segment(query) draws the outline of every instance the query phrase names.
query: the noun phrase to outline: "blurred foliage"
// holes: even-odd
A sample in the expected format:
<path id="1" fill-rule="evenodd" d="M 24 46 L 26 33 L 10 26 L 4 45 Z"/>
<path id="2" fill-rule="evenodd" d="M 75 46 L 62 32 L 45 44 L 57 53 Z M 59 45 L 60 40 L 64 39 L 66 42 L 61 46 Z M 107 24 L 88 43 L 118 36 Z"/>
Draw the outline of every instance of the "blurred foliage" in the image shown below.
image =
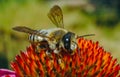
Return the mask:
<path id="1" fill-rule="evenodd" d="M 95 5 L 95 9 L 94 14 L 96 17 L 96 24 L 99 26 L 103 26 L 112 27 L 113 29 L 114 25 L 115 27 L 117 23 L 118 24 L 120 20 L 120 7 L 119 9 L 120 5 L 120 0 L 113 0 L 115 1 L 111 0 L 98 0 L 100 1 L 96 0 L 90 0 L 90 2 L 94 7 Z"/>
<path id="2" fill-rule="evenodd" d="M 8 68 L 9 66 L 7 56 L 3 53 L 0 52 L 0 68 Z"/>
<path id="3" fill-rule="evenodd" d="M 87 37 L 85 38 L 91 39 L 95 41 L 99 41 L 101 46 L 103 46 L 105 50 L 111 52 L 114 57 L 118 59 L 120 63 L 120 55 L 119 57 L 120 51 L 119 43 L 120 44 L 120 21 L 120 12 L 119 5 L 120 1 L 118 0 L 113 0 L 115 1 L 109 0 L 110 1 L 106 0 L 81 0 L 71 1 L 73 0 L 68 1 L 44 0 L 0 0 L 0 52 L 0 63 L 3 63 L 3 61 L 6 61 L 5 66 L 0 65 L 1 66 L 0 68 L 5 67 L 7 68 L 8 67 L 7 63 L 8 65 L 7 61 L 9 62 L 14 59 L 14 58 L 17 53 L 18 55 L 20 50 L 24 50 L 24 48 L 31 44 L 28 41 L 27 36 L 28 38 L 27 34 L 16 32 L 12 30 L 12 27 L 22 25 L 22 26 L 26 26 L 34 29 L 53 28 L 55 27 L 49 19 L 48 20 L 47 14 L 51 7 L 56 4 L 60 6 L 61 7 L 63 11 L 65 28 L 76 33 L 77 34 L 81 35 L 93 33 L 97 35 L 93 37 Z M 1 56 L 2 54 L 4 57 Z"/>

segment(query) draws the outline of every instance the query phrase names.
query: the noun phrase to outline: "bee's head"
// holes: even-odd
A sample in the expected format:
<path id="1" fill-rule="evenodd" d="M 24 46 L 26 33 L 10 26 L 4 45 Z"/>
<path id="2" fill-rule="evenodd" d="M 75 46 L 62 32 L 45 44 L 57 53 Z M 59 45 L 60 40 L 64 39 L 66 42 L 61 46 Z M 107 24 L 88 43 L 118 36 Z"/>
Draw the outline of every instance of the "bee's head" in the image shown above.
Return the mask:
<path id="1" fill-rule="evenodd" d="M 64 48 L 65 49 L 71 53 L 72 53 L 72 52 L 76 47 L 77 46 L 75 42 L 75 34 L 71 32 L 69 32 L 65 34 L 62 39 L 63 44 Z"/>

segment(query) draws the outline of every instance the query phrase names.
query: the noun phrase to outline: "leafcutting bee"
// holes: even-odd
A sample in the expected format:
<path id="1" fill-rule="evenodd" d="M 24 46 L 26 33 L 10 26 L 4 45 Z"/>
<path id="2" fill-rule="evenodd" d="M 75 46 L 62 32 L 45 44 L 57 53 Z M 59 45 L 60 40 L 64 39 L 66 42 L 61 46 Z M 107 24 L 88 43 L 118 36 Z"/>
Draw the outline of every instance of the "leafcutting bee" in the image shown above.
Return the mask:
<path id="1" fill-rule="evenodd" d="M 58 27 L 56 28 L 48 29 L 34 30 L 30 28 L 23 26 L 19 26 L 12 28 L 15 30 L 21 32 L 28 33 L 29 35 L 29 40 L 34 46 L 35 44 L 37 51 L 38 49 L 43 50 L 47 50 L 45 51 L 49 50 L 49 52 L 53 51 L 54 53 L 58 53 L 62 50 L 60 49 L 63 49 L 68 53 L 72 54 L 77 47 L 76 39 L 86 36 L 91 36 L 95 34 L 91 34 L 80 36 L 76 35 L 76 34 L 65 29 L 64 30 L 63 18 L 63 14 L 61 8 L 57 5 L 56 5 L 52 7 L 49 12 L 48 15 L 49 18 L 52 22 L 54 24 Z"/>

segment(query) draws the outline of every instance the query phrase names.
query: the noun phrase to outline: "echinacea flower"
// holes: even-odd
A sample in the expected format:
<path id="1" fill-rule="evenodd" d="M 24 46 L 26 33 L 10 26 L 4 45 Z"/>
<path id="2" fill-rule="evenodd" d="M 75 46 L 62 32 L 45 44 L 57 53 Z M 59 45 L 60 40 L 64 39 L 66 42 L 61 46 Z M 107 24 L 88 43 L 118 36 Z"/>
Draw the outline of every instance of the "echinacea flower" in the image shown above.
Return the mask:
<path id="1" fill-rule="evenodd" d="M 20 75 L 18 76 L 25 77 L 23 76 L 38 77 L 38 76 L 43 77 L 47 76 L 50 77 L 86 77 L 115 77 L 120 76 L 119 72 L 120 70 L 120 64 L 117 63 L 117 59 L 114 59 L 109 52 L 107 52 L 101 47 L 100 47 L 98 42 L 94 42 L 91 40 L 87 40 L 83 38 L 79 38 L 77 44 L 78 42 L 78 48 L 76 49 L 74 54 L 69 54 L 63 50 L 60 51 L 63 53 L 57 54 L 53 53 L 53 52 L 50 54 L 46 54 L 46 51 L 41 50 L 39 53 L 36 53 L 35 48 L 33 45 L 29 46 L 25 52 L 21 51 L 20 53 L 21 54 L 16 56 L 14 61 L 12 63 L 11 61 L 11 66 L 16 73 Z"/>

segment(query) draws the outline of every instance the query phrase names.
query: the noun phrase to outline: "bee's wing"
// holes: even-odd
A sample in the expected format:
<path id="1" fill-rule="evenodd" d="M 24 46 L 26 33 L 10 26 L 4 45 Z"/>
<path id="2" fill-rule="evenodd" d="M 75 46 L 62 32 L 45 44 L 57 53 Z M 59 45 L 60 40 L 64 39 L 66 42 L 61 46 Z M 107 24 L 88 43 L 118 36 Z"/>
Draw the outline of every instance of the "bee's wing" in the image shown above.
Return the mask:
<path id="1" fill-rule="evenodd" d="M 88 35 L 77 36 L 77 38 L 79 38 L 89 36 L 95 36 L 95 34 L 86 34 Z"/>
<path id="2" fill-rule="evenodd" d="M 24 26 L 17 26 L 12 29 L 15 30 L 21 32 L 32 34 L 36 32 L 37 31 Z"/>
<path id="3" fill-rule="evenodd" d="M 30 28 L 23 26 L 18 26 L 16 27 L 15 27 L 12 29 L 20 32 L 28 33 L 29 34 L 33 34 L 43 37 L 50 38 L 42 34 L 36 30 L 34 30 Z"/>
<path id="4" fill-rule="evenodd" d="M 63 20 L 63 16 L 61 8 L 57 5 L 53 6 L 50 10 L 48 14 L 49 19 L 58 27 L 60 28 L 64 28 Z"/>

